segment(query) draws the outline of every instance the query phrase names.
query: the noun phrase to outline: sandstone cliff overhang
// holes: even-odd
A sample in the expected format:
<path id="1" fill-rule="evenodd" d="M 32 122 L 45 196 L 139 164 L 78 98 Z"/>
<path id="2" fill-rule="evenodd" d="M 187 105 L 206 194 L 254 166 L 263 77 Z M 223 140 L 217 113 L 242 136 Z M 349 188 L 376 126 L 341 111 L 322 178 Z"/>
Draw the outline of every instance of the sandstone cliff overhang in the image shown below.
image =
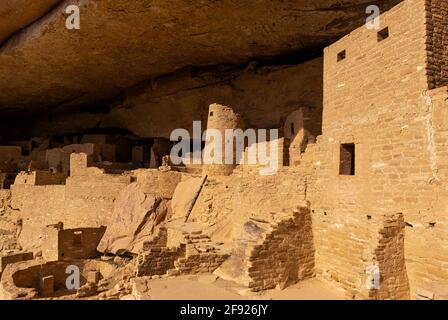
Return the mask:
<path id="1" fill-rule="evenodd" d="M 254 59 L 297 53 L 313 49 L 321 49 L 364 23 L 366 16 L 366 6 L 377 3 L 385 10 L 400 0 L 350 0 L 342 2 L 338 0 L 242 1 L 203 1 L 181 0 L 170 1 L 126 0 L 90 0 L 62 1 L 46 14 L 56 0 L 37 1 L 9 0 L 0 2 L 0 13 L 12 7 L 11 14 L 0 16 L 0 39 L 9 39 L 0 46 L 0 114 L 4 116 L 32 115 L 38 113 L 88 107 L 116 96 L 124 89 L 156 76 L 170 73 L 183 67 L 222 64 L 241 64 Z M 81 11 L 81 30 L 67 30 L 65 26 L 65 9 L 68 4 L 77 4 Z"/>

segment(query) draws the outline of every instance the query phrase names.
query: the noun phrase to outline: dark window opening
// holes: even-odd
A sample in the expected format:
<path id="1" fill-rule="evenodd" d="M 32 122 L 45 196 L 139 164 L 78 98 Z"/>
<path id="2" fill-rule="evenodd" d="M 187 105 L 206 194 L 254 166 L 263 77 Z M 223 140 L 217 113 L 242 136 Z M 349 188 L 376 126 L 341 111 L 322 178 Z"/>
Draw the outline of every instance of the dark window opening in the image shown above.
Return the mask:
<path id="1" fill-rule="evenodd" d="M 341 51 L 340 53 L 338 53 L 337 57 L 337 61 L 339 62 L 345 59 L 346 59 L 346 50 Z"/>
<path id="2" fill-rule="evenodd" d="M 378 32 L 378 42 L 382 41 L 388 38 L 389 36 L 389 30 L 387 26 L 386 28 L 385 28 Z"/>
<path id="3" fill-rule="evenodd" d="M 291 123 L 291 134 L 293 135 L 295 132 L 294 123 Z"/>
<path id="4" fill-rule="evenodd" d="M 74 232 L 73 245 L 77 246 L 81 246 L 82 244 L 82 231 L 76 231 L 78 232 Z"/>
<path id="5" fill-rule="evenodd" d="M 347 144 L 341 144 L 340 149 L 340 159 L 339 174 L 342 175 L 355 175 L 355 144 L 351 143 Z"/>
<path id="6" fill-rule="evenodd" d="M 209 112 L 211 113 L 208 115 L 213 116 L 213 112 Z"/>

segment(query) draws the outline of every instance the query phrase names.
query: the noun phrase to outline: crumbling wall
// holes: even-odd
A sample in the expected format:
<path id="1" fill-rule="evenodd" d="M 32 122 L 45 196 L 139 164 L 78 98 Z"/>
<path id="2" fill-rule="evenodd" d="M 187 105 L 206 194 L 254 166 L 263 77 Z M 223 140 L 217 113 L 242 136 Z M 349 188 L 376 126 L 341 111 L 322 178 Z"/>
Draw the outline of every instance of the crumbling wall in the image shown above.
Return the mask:
<path id="1" fill-rule="evenodd" d="M 259 174 L 259 170 L 251 171 L 241 170 L 230 176 L 212 177 L 206 181 L 190 215 L 189 221 L 196 221 L 201 222 L 208 226 L 212 240 L 219 242 L 225 242 L 238 235 L 245 222 L 252 218 L 264 220 L 271 220 L 278 212 L 292 210 L 304 200 L 307 188 L 306 179 L 299 168 L 280 168 L 276 174 L 263 176 Z"/>
<path id="2" fill-rule="evenodd" d="M 289 166 L 290 162 L 289 153 L 290 140 L 280 136 L 276 138 L 269 136 L 269 130 L 261 129 L 262 130 L 266 130 L 266 140 L 263 141 L 264 136 L 259 133 L 260 129 L 255 131 L 256 132 L 257 142 L 250 145 L 246 143 L 245 144 L 244 152 L 236 158 L 240 160 L 240 164 L 236 167 L 240 170 L 258 170 L 258 172 L 264 175 L 269 175 L 276 174 L 277 167 Z M 275 149 L 277 153 L 274 154 Z M 259 138 L 260 134 L 262 138 Z"/>
<path id="3" fill-rule="evenodd" d="M 406 268 L 404 248 L 405 230 L 405 224 L 402 213 L 386 217 L 382 227 L 379 231 L 379 235 L 378 244 L 374 251 L 374 257 L 379 269 L 379 278 L 378 287 L 370 290 L 369 297 L 377 299 L 409 299 L 409 286 Z"/>
<path id="4" fill-rule="evenodd" d="M 23 184 L 11 185 L 11 206 L 14 210 L 18 210 L 23 222 L 22 230 L 19 235 L 19 241 L 24 248 L 30 248 L 41 243 L 41 228 L 45 225 L 62 221 L 67 222 L 69 217 L 65 215 L 65 185 L 37 186 Z M 79 220 L 71 220 L 72 223 L 79 223 Z"/>
<path id="5" fill-rule="evenodd" d="M 16 177 L 14 184 L 16 185 L 21 184 L 33 185 L 37 186 L 52 185 L 61 185 L 65 183 L 66 175 L 59 173 L 54 173 L 47 171 L 33 171 L 29 173 L 25 172 L 19 173 Z"/>
<path id="6" fill-rule="evenodd" d="M 284 138 L 279 139 L 282 143 L 278 144 L 284 149 L 282 155 L 278 158 L 283 160 L 278 163 L 288 166 L 300 166 L 303 170 L 307 171 L 315 165 L 308 161 L 313 159 L 313 151 L 309 150 L 314 148 L 317 136 L 316 131 L 320 136 L 321 124 L 318 130 L 316 129 L 318 125 L 314 122 L 314 118 L 309 116 L 309 110 L 302 108 L 300 108 L 289 115 L 284 121 L 283 128 Z"/>
<path id="7" fill-rule="evenodd" d="M 172 228 L 172 224 L 169 224 L 168 235 L 168 244 L 181 243 L 184 253 L 184 255 L 175 261 L 174 264 L 175 269 L 168 270 L 168 274 L 176 275 L 187 274 L 210 273 L 214 272 L 229 256 L 227 250 L 222 248 L 222 243 L 216 243 L 212 241 L 208 235 L 200 230 L 200 225 L 196 225 L 196 229 L 195 231 L 191 224 L 184 224 L 181 226 L 189 225 L 190 229 L 189 231 L 182 231 L 182 226 L 181 229 Z"/>
<path id="8" fill-rule="evenodd" d="M 99 273 L 100 278 L 106 278 L 111 276 L 116 268 L 108 262 L 96 260 L 84 260 L 58 261 L 46 262 L 42 260 L 31 260 L 8 265 L 4 271 L 0 283 L 0 299 L 15 300 L 25 300 L 44 297 L 59 296 L 76 293 L 76 289 L 68 289 L 66 285 L 67 275 L 67 267 L 74 265 L 78 267 L 80 271 L 80 286 L 86 285 L 90 272 L 95 271 Z M 51 278 L 52 285 L 48 288 L 43 288 L 42 280 L 48 277 Z"/>
<path id="9" fill-rule="evenodd" d="M 23 261 L 32 260 L 34 257 L 32 252 L 19 252 L 21 253 L 4 254 L 0 254 L 0 279 L 2 273 L 5 269 L 7 265 Z"/>
<path id="10" fill-rule="evenodd" d="M 182 257 L 185 253 L 183 246 L 176 248 L 168 248 L 166 247 L 152 248 L 148 251 L 139 255 L 137 259 L 137 276 L 163 275 L 167 273 L 169 270 L 174 268 L 175 261 Z"/>
<path id="11" fill-rule="evenodd" d="M 446 188 L 448 181 L 448 153 L 447 149 L 448 131 L 448 89 L 446 86 L 427 92 L 424 107 L 428 111 L 423 119 L 426 123 L 424 137 L 427 146 L 426 153 L 429 159 L 429 167 L 421 168 L 419 172 L 426 172 L 426 186 L 416 189 L 419 198 L 424 199 L 424 206 L 419 204 L 418 208 L 412 208 L 412 204 L 407 205 L 412 210 L 403 211 L 406 224 L 405 249 L 406 263 L 412 298 L 435 299 L 448 299 L 448 270 L 446 266 L 448 259 L 448 246 L 447 242 L 448 228 L 448 194 Z"/>
<path id="12" fill-rule="evenodd" d="M 215 271 L 228 257 L 228 255 L 217 254 L 213 252 L 207 253 L 186 254 L 188 255 L 185 257 L 181 257 L 173 263 L 176 269 L 175 273 L 179 275 L 183 275 L 203 273 L 211 273 Z"/>
<path id="13" fill-rule="evenodd" d="M 293 214 L 283 219 L 278 218 L 277 223 L 270 226 L 270 232 L 264 235 L 264 239 L 259 244 L 252 247 L 247 250 L 248 259 L 247 272 L 250 279 L 249 286 L 253 291 L 257 291 L 275 288 L 277 286 L 283 289 L 286 286 L 314 276 L 314 252 L 313 235 L 310 210 L 308 207 L 300 207 L 293 211 Z"/>
<path id="14" fill-rule="evenodd" d="M 61 224 L 47 226 L 43 231 L 42 257 L 47 261 L 55 261 L 75 259 L 85 259 L 98 257 L 99 253 L 96 249 L 105 232 L 106 227 L 92 228 L 63 229 L 63 224 Z"/>
<path id="15" fill-rule="evenodd" d="M 142 249 L 142 252 L 138 255 L 136 263 L 136 276 L 162 275 L 168 272 L 167 271 L 174 268 L 174 262 L 185 254 L 185 245 L 179 245 L 175 247 L 167 247 L 168 236 L 166 228 L 160 228 L 156 237 L 151 241 L 145 242 Z"/>
<path id="16" fill-rule="evenodd" d="M 113 175 L 105 174 L 98 168 L 87 168 L 87 159 L 85 154 L 71 154 L 73 159 L 84 160 L 71 164 L 74 170 L 74 176 L 68 177 L 65 185 L 45 185 L 15 184 L 11 186 L 11 205 L 13 209 L 18 210 L 23 222 L 23 227 L 19 236 L 20 243 L 25 248 L 39 248 L 41 241 L 42 227 L 62 221 L 67 228 L 90 227 L 98 227 L 109 224 L 112 214 L 115 200 L 119 192 L 131 182 L 131 175 Z"/>
<path id="17" fill-rule="evenodd" d="M 315 150 L 316 176 L 313 185 L 309 185 L 308 194 L 313 208 L 313 222 L 316 251 L 316 273 L 322 278 L 339 282 L 346 289 L 366 295 L 365 276 L 366 268 L 372 265 L 371 244 L 385 216 L 401 211 L 407 224 L 404 245 L 404 251 L 411 297 L 416 297 L 418 291 L 424 289 L 433 292 L 435 297 L 441 298 L 447 290 L 442 287 L 448 283 L 446 235 L 446 196 L 443 190 L 446 183 L 446 167 L 442 162 L 446 157 L 446 127 L 444 132 L 434 124 L 446 113 L 446 105 L 435 110 L 432 94 L 428 91 L 426 37 L 426 16 L 424 0 L 407 0 L 382 15 L 380 30 L 372 30 L 362 27 L 325 49 L 323 135 L 319 137 Z M 354 174 L 340 174 L 341 144 L 354 144 Z M 405 296 L 396 291 L 395 297 Z"/>

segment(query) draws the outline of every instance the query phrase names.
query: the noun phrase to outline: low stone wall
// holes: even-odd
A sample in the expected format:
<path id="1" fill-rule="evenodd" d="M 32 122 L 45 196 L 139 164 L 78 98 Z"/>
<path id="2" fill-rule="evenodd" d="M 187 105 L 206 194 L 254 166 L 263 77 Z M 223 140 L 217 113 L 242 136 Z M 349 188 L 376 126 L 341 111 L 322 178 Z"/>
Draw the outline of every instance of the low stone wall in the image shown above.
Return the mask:
<path id="1" fill-rule="evenodd" d="M 40 186 L 47 185 L 60 185 L 65 184 L 66 176 L 61 173 L 54 173 L 47 171 L 34 171 L 29 173 L 25 172 L 21 172 L 16 176 L 14 184 L 16 185 L 21 184 Z"/>
<path id="2" fill-rule="evenodd" d="M 69 275 L 66 272 L 67 267 L 71 265 L 77 266 L 80 270 L 80 287 L 87 283 L 88 272 L 97 271 L 100 273 L 100 278 L 106 278 L 112 275 L 116 267 L 106 261 L 90 260 L 79 260 L 67 262 L 62 261 L 50 262 L 45 263 L 43 260 L 32 260 L 8 265 L 3 274 L 0 283 L 0 299 L 11 300 L 24 300 L 40 298 L 42 293 L 42 286 L 41 282 L 43 278 L 49 277 L 53 277 L 53 282 L 52 291 L 59 296 L 77 293 L 76 290 L 70 290 L 66 288 L 66 280 Z"/>
<path id="3" fill-rule="evenodd" d="M 190 232 L 183 230 L 177 228 L 161 228 L 157 237 L 152 241 L 144 244 L 142 253 L 137 257 L 137 276 L 159 275 L 168 274 L 173 275 L 205 273 L 211 273 L 217 269 L 229 256 L 226 252 L 220 249 L 216 244 L 212 242 L 208 236 L 199 231 Z M 193 228 L 188 223 L 186 229 Z"/>
<path id="4" fill-rule="evenodd" d="M 167 273 L 170 269 L 174 268 L 174 262 L 185 254 L 185 247 L 186 246 L 182 245 L 178 248 L 168 248 L 164 247 L 160 248 L 152 248 L 147 252 L 138 256 L 137 265 L 137 276 L 163 275 Z"/>
<path id="5" fill-rule="evenodd" d="M 32 260 L 33 258 L 33 253 L 31 252 L 19 252 L 21 253 L 5 254 L 1 254 L 0 257 L 0 278 L 2 273 L 5 269 L 7 265 L 23 261 Z"/>
<path id="6" fill-rule="evenodd" d="M 185 255 L 185 245 L 176 247 L 167 247 L 167 230 L 164 228 L 160 228 L 157 236 L 152 241 L 143 243 L 143 247 L 142 252 L 138 255 L 136 265 L 136 276 L 144 276 L 161 275 L 166 274 L 168 270 L 174 268 L 174 261 Z"/>
<path id="7" fill-rule="evenodd" d="M 204 252 L 206 253 L 187 254 L 186 257 L 179 258 L 178 260 L 174 262 L 175 269 L 177 270 L 172 272 L 181 275 L 195 274 L 202 273 L 212 273 L 228 258 L 228 254 L 221 254 L 213 252 Z"/>

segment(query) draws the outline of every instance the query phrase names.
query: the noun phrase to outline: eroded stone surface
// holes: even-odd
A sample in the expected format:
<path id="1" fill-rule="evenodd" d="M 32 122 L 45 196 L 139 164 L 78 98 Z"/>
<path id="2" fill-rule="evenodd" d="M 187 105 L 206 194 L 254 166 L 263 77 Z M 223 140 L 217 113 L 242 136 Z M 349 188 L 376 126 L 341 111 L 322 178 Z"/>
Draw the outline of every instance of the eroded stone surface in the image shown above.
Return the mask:
<path id="1" fill-rule="evenodd" d="M 108 226 L 106 233 L 98 246 L 99 251 L 105 253 L 121 254 L 128 253 L 138 253 L 144 240 L 150 240 L 156 226 L 165 219 L 168 210 L 167 204 L 162 198 L 142 192 L 137 183 L 132 183 L 121 191 L 116 200 L 111 222 Z"/>
<path id="2" fill-rule="evenodd" d="M 0 45 L 15 33 L 26 27 L 38 19 L 51 9 L 56 4 L 62 0 L 41 0 L 37 1 L 31 0 L 3 0 L 0 5 Z"/>

